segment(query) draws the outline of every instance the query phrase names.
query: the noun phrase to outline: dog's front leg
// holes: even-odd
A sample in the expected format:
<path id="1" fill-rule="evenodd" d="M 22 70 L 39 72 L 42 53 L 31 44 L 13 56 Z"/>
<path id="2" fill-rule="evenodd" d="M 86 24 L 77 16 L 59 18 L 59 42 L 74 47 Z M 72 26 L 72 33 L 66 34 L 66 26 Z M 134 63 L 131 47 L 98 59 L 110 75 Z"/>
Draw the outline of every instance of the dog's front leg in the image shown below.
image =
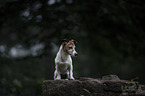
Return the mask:
<path id="1" fill-rule="evenodd" d="M 61 78 L 60 72 L 58 72 L 57 66 L 56 64 L 56 68 L 54 74 L 54 80 L 60 80 Z"/>
<path id="2" fill-rule="evenodd" d="M 54 80 L 60 80 L 61 78 L 61 76 L 59 72 L 55 71 L 54 75 L 55 74 Z"/>
<path id="3" fill-rule="evenodd" d="M 69 71 L 69 79 L 74 80 L 73 73 L 73 68 L 74 67 L 70 66 Z"/>

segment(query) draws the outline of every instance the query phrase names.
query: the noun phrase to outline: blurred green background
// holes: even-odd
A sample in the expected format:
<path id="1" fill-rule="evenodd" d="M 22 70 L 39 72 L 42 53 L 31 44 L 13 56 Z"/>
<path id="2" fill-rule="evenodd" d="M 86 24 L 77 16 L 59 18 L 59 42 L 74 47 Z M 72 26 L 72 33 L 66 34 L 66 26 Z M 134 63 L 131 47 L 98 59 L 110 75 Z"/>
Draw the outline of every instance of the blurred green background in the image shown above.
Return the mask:
<path id="1" fill-rule="evenodd" d="M 99 78 L 104 75 L 110 74 L 114 74 L 118 75 L 122 79 L 126 79 L 130 80 L 137 77 L 140 83 L 145 84 L 145 73 L 145 28 L 145 0 L 0 0 L 0 96 L 41 96 L 42 90 L 41 88 L 43 80 L 53 79 L 54 65 L 54 59 L 59 47 L 61 44 L 61 40 L 65 38 L 71 39 L 75 39 L 78 43 L 76 45 L 76 49 L 79 54 L 77 58 L 73 58 L 74 66 L 74 77 L 86 77 Z"/>

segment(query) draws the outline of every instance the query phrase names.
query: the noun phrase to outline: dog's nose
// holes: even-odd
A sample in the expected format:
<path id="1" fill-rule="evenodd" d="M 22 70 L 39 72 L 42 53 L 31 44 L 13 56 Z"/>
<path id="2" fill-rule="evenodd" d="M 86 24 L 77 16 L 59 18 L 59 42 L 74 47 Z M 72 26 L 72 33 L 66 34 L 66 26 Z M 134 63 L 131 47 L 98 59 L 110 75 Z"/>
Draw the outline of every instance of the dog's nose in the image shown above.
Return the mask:
<path id="1" fill-rule="evenodd" d="M 79 55 L 77 54 L 79 53 L 75 53 L 75 56 Z"/>

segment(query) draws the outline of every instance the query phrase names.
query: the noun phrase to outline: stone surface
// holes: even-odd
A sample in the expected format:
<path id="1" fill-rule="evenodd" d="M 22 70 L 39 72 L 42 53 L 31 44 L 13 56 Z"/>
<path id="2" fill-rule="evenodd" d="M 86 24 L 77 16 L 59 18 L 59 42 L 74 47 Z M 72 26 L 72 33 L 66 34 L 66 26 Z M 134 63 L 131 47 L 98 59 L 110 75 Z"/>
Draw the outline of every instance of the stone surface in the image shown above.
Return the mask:
<path id="1" fill-rule="evenodd" d="M 108 76 L 103 76 L 102 79 L 84 78 L 79 78 L 75 80 L 45 80 L 43 83 L 43 96 L 145 96 L 145 91 L 143 90 L 142 89 L 144 85 L 139 85 L 139 83 L 135 81 L 120 80 L 118 76 L 114 75 L 106 75 Z"/>

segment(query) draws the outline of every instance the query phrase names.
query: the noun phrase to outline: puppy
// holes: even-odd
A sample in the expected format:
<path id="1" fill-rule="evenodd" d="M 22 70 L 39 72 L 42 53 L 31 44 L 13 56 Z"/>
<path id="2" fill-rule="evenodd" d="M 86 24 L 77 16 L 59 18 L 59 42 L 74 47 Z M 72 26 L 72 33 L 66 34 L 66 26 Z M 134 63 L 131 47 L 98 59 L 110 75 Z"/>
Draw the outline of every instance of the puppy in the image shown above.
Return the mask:
<path id="1" fill-rule="evenodd" d="M 73 69 L 72 60 L 71 56 L 77 56 L 78 54 L 75 50 L 75 44 L 74 42 L 76 41 L 72 40 L 68 41 L 68 43 L 65 39 L 63 43 L 62 43 L 58 52 L 55 59 L 55 69 L 54 76 L 54 80 L 58 80 L 65 79 L 61 77 L 63 76 L 64 77 L 65 75 L 66 79 L 70 79 L 74 80 L 73 73 Z"/>

